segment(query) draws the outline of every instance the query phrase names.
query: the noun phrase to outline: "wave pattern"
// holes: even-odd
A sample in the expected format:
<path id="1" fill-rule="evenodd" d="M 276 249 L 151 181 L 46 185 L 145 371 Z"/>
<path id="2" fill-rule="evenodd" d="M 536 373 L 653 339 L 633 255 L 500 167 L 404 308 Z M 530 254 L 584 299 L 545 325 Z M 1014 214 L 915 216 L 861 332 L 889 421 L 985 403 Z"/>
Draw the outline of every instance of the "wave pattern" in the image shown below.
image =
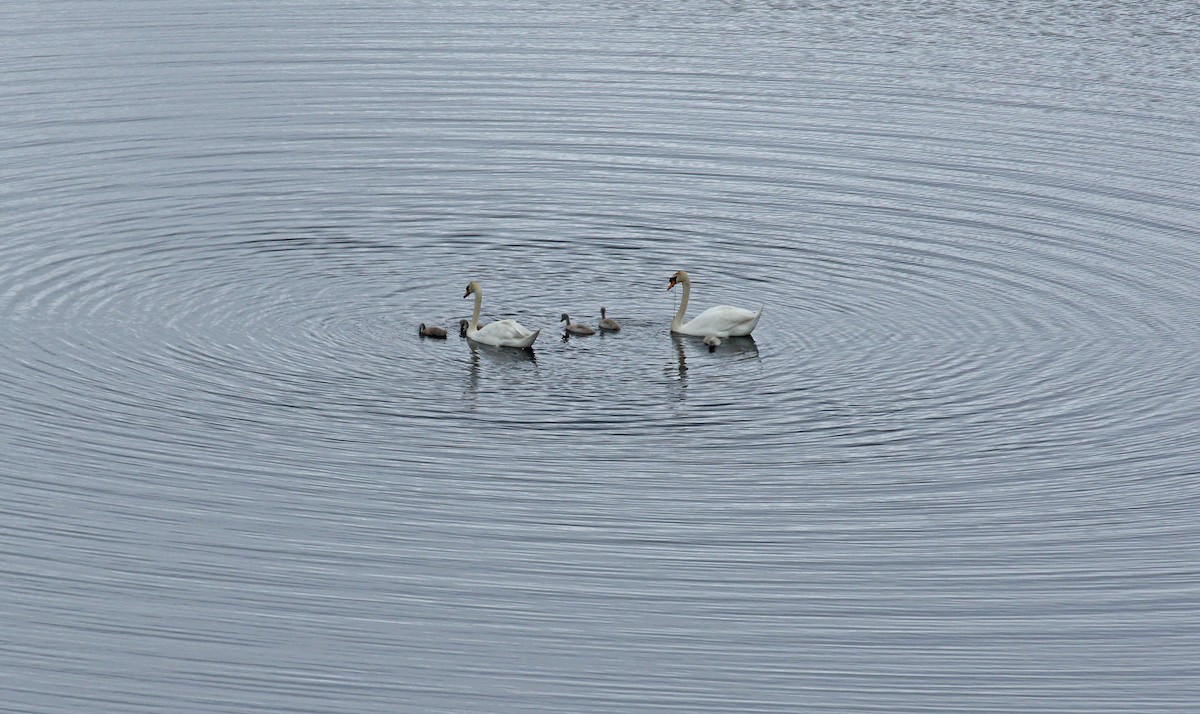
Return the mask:
<path id="1" fill-rule="evenodd" d="M 0 153 L 6 219 L 0 227 L 0 504 L 8 674 L 2 700 L 27 710 L 352 711 L 900 711 L 1188 711 L 1196 699 L 1195 525 L 1200 271 L 1195 44 L 1183 2 L 1077 8 L 1020 1 L 956 4 L 625 2 L 503 6 L 481 0 L 451 3 L 122 4 L 118 13 L 73 3 L 11 11 L 0 90 L 9 125 Z M 717 302 L 766 309 L 754 338 L 708 348 L 667 331 L 676 304 L 666 280 L 678 268 L 693 275 L 692 313 Z M 543 331 L 531 355 L 473 347 L 454 334 L 470 279 L 484 282 L 486 318 L 512 317 Z M 625 326 L 620 333 L 562 340 L 559 313 L 594 323 L 602 304 Z M 417 337 L 420 321 L 451 328 L 445 342 Z"/>

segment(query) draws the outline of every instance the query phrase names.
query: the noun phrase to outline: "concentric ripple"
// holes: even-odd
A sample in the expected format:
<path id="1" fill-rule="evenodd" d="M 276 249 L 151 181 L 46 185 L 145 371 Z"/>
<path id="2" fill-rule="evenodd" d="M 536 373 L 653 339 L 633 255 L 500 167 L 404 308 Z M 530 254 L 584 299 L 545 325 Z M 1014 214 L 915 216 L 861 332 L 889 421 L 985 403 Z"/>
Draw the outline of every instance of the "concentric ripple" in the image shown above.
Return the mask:
<path id="1" fill-rule="evenodd" d="M 831 711 L 1189 711 L 1197 698 L 1196 540 L 1200 321 L 1200 147 L 1196 15 L 1189 3 L 575 3 L 154 3 L 129 0 L 114 8 L 68 2 L 8 11 L 0 90 L 7 125 L 0 146 L 0 484 L 5 675 L 0 700 L 20 711 Z M 765 309 L 755 336 L 708 347 L 667 329 L 679 299 L 666 282 L 680 268 L 692 275 L 691 315 L 715 303 Z M 468 280 L 484 284 L 484 319 L 514 318 L 542 333 L 531 353 L 474 346 L 456 335 Z M 622 331 L 564 340 L 558 315 L 594 323 L 605 305 Z M 448 327 L 446 341 L 418 337 L 419 322 Z"/>

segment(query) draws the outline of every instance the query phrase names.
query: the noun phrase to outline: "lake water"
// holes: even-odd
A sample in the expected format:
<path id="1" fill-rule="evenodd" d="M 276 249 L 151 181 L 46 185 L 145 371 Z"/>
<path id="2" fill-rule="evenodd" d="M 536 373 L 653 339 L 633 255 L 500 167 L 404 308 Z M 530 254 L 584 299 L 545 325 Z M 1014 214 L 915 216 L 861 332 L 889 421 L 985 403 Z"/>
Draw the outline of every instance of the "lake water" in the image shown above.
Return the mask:
<path id="1" fill-rule="evenodd" d="M 1200 234 L 1200 13 L 1193 2 L 568 1 L 298 2 L 72 2 L 11 4 L 0 13 L 0 710 L 16 712 L 1194 712 L 1200 699 Z M 766 310 L 753 336 L 708 349 L 667 329 L 676 304 L 666 281 L 681 268 L 692 275 L 691 315 L 718 303 Z M 513 317 L 542 332 L 531 353 L 474 347 L 456 335 L 468 280 L 483 283 L 485 318 Z M 559 314 L 595 324 L 603 304 L 623 331 L 563 341 Z M 452 329 L 445 342 L 417 337 L 421 321 Z"/>

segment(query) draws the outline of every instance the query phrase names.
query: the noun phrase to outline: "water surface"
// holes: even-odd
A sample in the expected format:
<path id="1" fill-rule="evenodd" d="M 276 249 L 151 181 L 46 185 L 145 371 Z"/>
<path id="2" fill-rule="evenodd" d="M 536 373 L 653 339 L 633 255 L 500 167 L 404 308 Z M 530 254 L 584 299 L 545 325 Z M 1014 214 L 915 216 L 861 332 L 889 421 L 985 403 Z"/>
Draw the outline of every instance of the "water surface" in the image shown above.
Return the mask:
<path id="1" fill-rule="evenodd" d="M 1200 696 L 1197 540 L 1200 278 L 1198 18 L 1192 3 L 515 2 L 55 3 L 6 10 L 1 77 L 0 201 L 0 565 L 0 691 L 3 711 L 381 712 L 740 711 L 1191 712 Z M 670 336 L 670 274 L 683 268 L 694 280 L 691 314 L 716 303 L 766 309 L 754 336 L 710 351 L 696 339 Z M 512 317 L 542 332 L 531 354 L 474 347 L 454 334 L 468 280 L 484 284 L 486 319 Z M 562 340 L 559 314 L 595 323 L 601 304 L 625 327 L 618 333 Z M 452 327 L 446 342 L 418 338 L 418 322 Z"/>

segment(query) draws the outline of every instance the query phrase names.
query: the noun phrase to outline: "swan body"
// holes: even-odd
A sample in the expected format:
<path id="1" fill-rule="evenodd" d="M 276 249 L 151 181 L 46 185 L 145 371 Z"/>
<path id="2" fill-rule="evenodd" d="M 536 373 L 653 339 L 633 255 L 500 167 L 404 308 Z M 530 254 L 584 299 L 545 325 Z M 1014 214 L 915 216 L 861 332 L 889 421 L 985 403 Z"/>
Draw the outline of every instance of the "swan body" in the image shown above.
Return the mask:
<path id="1" fill-rule="evenodd" d="M 596 331 L 591 327 L 581 323 L 573 323 L 571 322 L 567 313 L 563 313 L 560 320 L 566 322 L 567 324 L 565 328 L 568 333 L 578 335 L 593 335 Z"/>
<path id="2" fill-rule="evenodd" d="M 750 335 L 761 317 L 763 308 L 756 312 L 736 307 L 723 305 L 707 309 L 688 322 L 684 323 L 691 287 L 690 278 L 685 271 L 677 271 L 670 279 L 667 290 L 673 289 L 676 284 L 683 284 L 683 295 L 677 312 L 671 323 L 671 332 L 695 336 L 723 338 Z"/>
<path id="3" fill-rule="evenodd" d="M 618 331 L 622 328 L 617 321 L 606 317 L 606 307 L 600 307 L 601 319 L 598 324 L 599 328 L 606 331 Z"/>
<path id="4" fill-rule="evenodd" d="M 447 337 L 447 333 L 445 329 L 437 326 L 426 326 L 423 322 L 419 326 L 419 336 L 426 337 L 444 339 Z"/>
<path id="5" fill-rule="evenodd" d="M 482 288 L 476 280 L 468 284 L 463 297 L 475 295 L 473 316 L 466 327 L 466 337 L 477 343 L 501 347 L 530 348 L 541 331 L 531 331 L 512 319 L 497 320 L 479 327 L 478 322 L 481 310 L 482 298 Z"/>

